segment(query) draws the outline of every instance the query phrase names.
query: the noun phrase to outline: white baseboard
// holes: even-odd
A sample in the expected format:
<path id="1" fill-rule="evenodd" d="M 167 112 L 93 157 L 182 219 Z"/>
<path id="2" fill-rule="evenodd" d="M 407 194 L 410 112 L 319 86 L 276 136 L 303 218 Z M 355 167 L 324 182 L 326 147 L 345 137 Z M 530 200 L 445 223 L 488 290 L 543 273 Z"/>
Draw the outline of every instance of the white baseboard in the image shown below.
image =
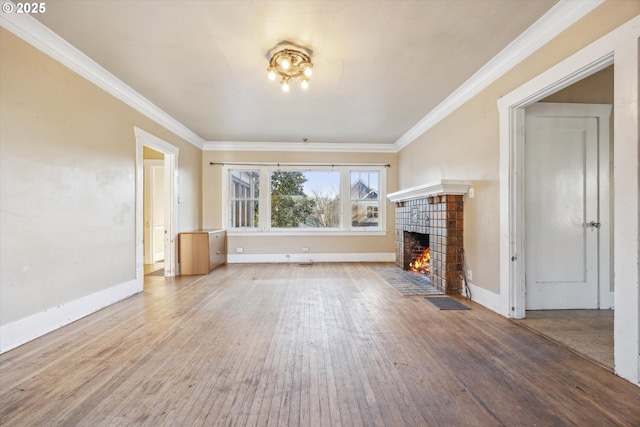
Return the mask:
<path id="1" fill-rule="evenodd" d="M 326 262 L 395 262 L 395 253 L 314 253 L 308 252 L 306 253 L 276 254 L 259 254 L 251 253 L 227 254 L 227 263 L 231 264 L 238 263 L 293 263 Z"/>
<path id="2" fill-rule="evenodd" d="M 505 313 L 503 300 L 500 295 L 478 286 L 471 283 L 468 284 L 471 294 L 471 299 L 475 302 L 482 305 L 487 308 L 501 315 L 508 317 L 508 313 Z"/>
<path id="3" fill-rule="evenodd" d="M 0 354 L 10 350 L 75 321 L 90 314 L 142 291 L 143 281 L 139 279 L 135 279 L 95 293 L 54 307 L 0 327 Z"/>

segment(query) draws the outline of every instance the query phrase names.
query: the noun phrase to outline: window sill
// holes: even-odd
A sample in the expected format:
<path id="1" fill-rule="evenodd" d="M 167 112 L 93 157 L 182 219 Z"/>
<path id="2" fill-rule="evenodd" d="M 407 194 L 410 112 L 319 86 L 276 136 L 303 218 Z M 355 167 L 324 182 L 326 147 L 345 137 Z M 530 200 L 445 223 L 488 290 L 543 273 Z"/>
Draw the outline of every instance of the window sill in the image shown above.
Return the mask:
<path id="1" fill-rule="evenodd" d="M 351 230 L 345 231 L 338 230 L 332 231 L 324 231 L 320 230 L 316 231 L 307 230 L 301 231 L 303 230 L 261 231 L 258 230 L 254 231 L 240 230 L 236 231 L 232 230 L 227 230 L 227 237 L 247 237 L 245 236 L 255 237 L 261 236 L 267 237 L 310 236 L 318 237 L 333 236 L 385 236 L 388 234 L 388 230 L 369 230 L 355 231 Z"/>

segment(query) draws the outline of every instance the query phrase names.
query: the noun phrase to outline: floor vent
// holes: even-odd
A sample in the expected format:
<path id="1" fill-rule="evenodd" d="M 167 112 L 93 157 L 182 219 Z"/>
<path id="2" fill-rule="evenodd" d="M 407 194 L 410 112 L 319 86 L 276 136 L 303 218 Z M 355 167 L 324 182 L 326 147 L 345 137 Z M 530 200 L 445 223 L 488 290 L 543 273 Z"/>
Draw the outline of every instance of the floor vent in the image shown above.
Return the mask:
<path id="1" fill-rule="evenodd" d="M 470 310 L 470 307 L 466 306 L 457 300 L 450 297 L 425 297 L 425 299 L 435 306 L 441 310 Z"/>

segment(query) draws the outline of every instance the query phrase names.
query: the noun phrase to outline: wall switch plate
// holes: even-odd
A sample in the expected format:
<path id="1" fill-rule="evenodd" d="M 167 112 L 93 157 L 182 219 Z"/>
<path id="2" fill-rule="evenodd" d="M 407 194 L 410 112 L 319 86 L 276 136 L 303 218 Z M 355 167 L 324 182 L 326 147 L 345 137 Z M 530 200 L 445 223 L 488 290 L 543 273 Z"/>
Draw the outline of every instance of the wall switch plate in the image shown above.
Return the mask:
<path id="1" fill-rule="evenodd" d="M 468 269 L 470 270 L 467 270 L 467 280 L 471 281 L 472 279 L 472 270 Z"/>
<path id="2" fill-rule="evenodd" d="M 474 188 L 470 187 L 468 193 L 469 198 L 474 198 L 475 196 Z"/>

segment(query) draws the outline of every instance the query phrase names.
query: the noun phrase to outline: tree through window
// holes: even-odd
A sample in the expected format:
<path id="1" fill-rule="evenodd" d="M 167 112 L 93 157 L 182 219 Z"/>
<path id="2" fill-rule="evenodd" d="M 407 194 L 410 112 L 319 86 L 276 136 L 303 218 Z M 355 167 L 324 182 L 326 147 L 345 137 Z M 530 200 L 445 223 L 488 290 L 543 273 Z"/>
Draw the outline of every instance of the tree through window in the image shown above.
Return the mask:
<path id="1" fill-rule="evenodd" d="M 339 184 L 339 172 L 311 171 L 283 171 L 279 170 L 271 173 L 271 228 L 334 228 L 340 226 L 340 214 L 339 191 L 330 187 L 332 182 Z"/>

